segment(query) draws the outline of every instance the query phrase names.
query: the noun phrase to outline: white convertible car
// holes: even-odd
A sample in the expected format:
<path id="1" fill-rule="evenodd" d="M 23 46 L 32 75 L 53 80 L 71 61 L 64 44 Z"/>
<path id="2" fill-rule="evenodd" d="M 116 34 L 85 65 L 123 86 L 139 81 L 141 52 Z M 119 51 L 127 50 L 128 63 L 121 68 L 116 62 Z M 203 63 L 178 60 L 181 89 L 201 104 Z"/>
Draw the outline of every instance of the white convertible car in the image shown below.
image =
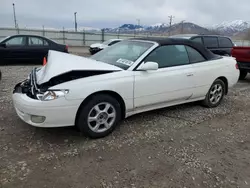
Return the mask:
<path id="1" fill-rule="evenodd" d="M 239 72 L 236 60 L 231 57 L 223 57 L 215 55 L 209 51 L 202 45 L 185 39 L 174 39 L 138 38 L 136 39 L 128 39 L 111 46 L 89 58 L 53 51 L 49 51 L 47 64 L 32 71 L 26 80 L 17 84 L 14 89 L 13 94 L 14 106 L 19 117 L 28 124 L 39 127 L 58 127 L 76 125 L 83 133 L 92 138 L 98 138 L 103 137 L 112 132 L 117 125 L 122 119 L 135 114 L 147 111 L 190 102 L 195 101 L 201 101 L 203 105 L 211 108 L 219 105 L 229 89 L 237 83 L 239 76 Z"/>

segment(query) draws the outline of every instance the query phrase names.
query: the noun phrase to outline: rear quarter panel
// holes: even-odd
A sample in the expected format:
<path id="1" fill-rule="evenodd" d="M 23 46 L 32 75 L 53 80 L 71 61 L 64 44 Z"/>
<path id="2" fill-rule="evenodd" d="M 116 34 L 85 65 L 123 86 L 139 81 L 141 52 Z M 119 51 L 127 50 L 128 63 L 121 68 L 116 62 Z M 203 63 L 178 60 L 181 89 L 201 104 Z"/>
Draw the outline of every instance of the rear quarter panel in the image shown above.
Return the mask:
<path id="1" fill-rule="evenodd" d="M 228 86 L 230 87 L 234 86 L 237 82 L 239 77 L 239 71 L 236 67 L 236 63 L 237 63 L 235 59 L 231 57 L 224 57 L 219 59 L 208 61 L 206 62 L 193 64 L 194 69 L 195 71 L 194 75 L 196 76 L 196 90 L 197 92 L 194 97 L 202 97 L 206 95 L 212 84 L 216 79 L 220 77 L 224 77 L 226 78 L 228 82 Z"/>

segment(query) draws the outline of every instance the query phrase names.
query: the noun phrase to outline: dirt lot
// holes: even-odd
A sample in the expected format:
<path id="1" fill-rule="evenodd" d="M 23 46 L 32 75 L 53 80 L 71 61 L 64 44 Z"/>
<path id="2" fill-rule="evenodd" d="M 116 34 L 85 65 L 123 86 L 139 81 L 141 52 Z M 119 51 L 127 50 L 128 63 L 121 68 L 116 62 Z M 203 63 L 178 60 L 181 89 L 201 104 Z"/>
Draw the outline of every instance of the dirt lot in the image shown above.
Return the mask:
<path id="1" fill-rule="evenodd" d="M 25 78 L 32 67 L 1 67 L 3 74 L 3 79 L 0 84 L 0 187 L 9 188 L 62 188 L 123 187 L 144 187 L 148 188 L 161 187 L 184 188 L 213 187 L 234 188 L 238 187 L 245 188 L 250 187 L 250 91 L 250 79 L 238 84 L 225 99 L 222 105 L 215 109 L 208 109 L 201 107 L 197 104 L 189 104 L 155 111 L 133 116 L 122 123 L 112 135 L 103 139 L 91 140 L 85 138 L 73 128 L 40 129 L 32 127 L 22 122 L 17 116 L 12 106 L 11 95 L 12 89 L 15 83 Z"/>

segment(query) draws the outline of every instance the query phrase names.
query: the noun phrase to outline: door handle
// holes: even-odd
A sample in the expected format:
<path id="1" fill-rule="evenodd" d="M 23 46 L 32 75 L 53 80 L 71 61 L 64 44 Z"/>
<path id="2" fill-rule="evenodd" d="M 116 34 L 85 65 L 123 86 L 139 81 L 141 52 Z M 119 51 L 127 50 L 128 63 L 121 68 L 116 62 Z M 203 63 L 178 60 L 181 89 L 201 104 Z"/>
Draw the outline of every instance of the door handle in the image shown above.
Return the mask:
<path id="1" fill-rule="evenodd" d="M 188 77 L 193 76 L 193 73 L 188 73 L 187 75 Z"/>

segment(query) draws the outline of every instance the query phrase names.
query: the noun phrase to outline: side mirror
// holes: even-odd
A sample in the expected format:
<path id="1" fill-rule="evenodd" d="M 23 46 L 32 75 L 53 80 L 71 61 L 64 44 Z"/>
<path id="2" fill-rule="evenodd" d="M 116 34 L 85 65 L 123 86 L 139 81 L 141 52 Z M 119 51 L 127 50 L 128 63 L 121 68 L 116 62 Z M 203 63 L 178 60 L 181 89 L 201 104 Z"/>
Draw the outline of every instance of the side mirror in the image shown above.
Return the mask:
<path id="1" fill-rule="evenodd" d="M 137 70 L 146 71 L 154 70 L 158 70 L 158 66 L 159 68 L 158 63 L 154 62 L 147 62 L 145 63 L 140 66 L 139 67 Z"/>
<path id="2" fill-rule="evenodd" d="M 7 47 L 6 43 L 2 43 L 1 42 L 0 47 L 6 48 Z"/>

